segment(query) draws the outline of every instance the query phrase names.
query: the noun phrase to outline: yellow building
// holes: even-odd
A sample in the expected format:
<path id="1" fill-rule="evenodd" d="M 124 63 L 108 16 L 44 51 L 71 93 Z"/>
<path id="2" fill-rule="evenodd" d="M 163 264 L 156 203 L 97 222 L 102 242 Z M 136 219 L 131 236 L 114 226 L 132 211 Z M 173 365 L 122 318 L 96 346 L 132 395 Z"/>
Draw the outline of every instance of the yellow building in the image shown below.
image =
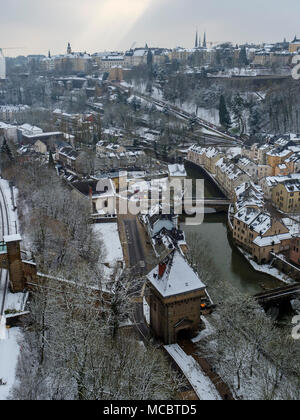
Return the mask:
<path id="1" fill-rule="evenodd" d="M 290 157 L 293 153 L 292 151 L 285 149 L 287 150 L 281 150 L 275 149 L 269 152 L 268 152 L 266 156 L 267 160 L 267 165 L 269 165 L 272 169 L 272 175 L 274 176 L 276 172 L 276 167 L 284 163 L 285 160 Z"/>
<path id="2" fill-rule="evenodd" d="M 300 50 L 300 40 L 295 36 L 294 40 L 289 44 L 289 51 L 290 53 L 294 53 L 298 51 L 299 48 Z"/>
<path id="3" fill-rule="evenodd" d="M 296 213 L 300 212 L 300 181 L 296 179 L 290 179 L 278 184 L 273 188 L 272 193 L 272 202 L 275 207 L 282 211 L 286 213 Z"/>
<path id="4" fill-rule="evenodd" d="M 289 230 L 282 222 L 271 217 L 270 214 L 262 212 L 259 209 L 244 207 L 236 213 L 233 219 L 233 237 L 235 242 L 253 256 L 256 261 L 260 263 L 265 263 L 271 260 L 270 252 L 278 252 L 288 250 L 291 237 Z"/>

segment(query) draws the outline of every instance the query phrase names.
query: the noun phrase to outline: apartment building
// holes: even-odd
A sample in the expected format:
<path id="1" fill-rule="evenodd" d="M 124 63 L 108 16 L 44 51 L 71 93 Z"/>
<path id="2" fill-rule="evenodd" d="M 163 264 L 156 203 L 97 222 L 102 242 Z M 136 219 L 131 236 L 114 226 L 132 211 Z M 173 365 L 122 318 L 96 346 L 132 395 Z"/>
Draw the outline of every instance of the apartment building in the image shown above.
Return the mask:
<path id="1" fill-rule="evenodd" d="M 279 220 L 272 218 L 270 214 L 263 212 L 259 209 L 248 207 L 244 207 L 236 213 L 233 218 L 233 238 L 237 244 L 251 254 L 256 261 L 263 264 L 269 262 L 271 258 L 270 252 L 281 252 L 289 250 L 290 246 L 291 235 L 288 228 Z"/>
<path id="2" fill-rule="evenodd" d="M 281 211 L 287 213 L 300 213 L 300 179 L 289 179 L 277 184 L 272 190 L 272 201 L 273 205 Z"/>

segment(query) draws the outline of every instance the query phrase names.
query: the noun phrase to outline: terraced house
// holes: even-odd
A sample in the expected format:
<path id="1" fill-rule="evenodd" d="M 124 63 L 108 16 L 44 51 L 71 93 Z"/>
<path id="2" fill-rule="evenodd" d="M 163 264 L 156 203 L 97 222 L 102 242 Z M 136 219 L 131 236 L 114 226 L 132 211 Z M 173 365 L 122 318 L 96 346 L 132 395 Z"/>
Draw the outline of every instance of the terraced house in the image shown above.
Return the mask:
<path id="1" fill-rule="evenodd" d="M 234 215 L 233 222 L 233 237 L 238 246 L 246 250 L 258 262 L 263 264 L 268 262 L 272 259 L 270 252 L 278 253 L 288 251 L 290 248 L 290 243 L 292 236 L 289 230 L 280 220 L 272 218 L 270 214 L 254 208 L 244 207 Z"/>
<path id="2" fill-rule="evenodd" d="M 221 158 L 216 165 L 216 179 L 222 188 L 226 191 L 229 196 L 233 197 L 235 192 L 235 188 L 243 183 L 251 181 L 249 175 L 240 169 L 230 160 L 225 158 Z"/>
<path id="3" fill-rule="evenodd" d="M 279 183 L 273 188 L 272 193 L 272 202 L 275 207 L 282 211 L 286 213 L 296 213 L 300 212 L 300 179 L 293 179 L 291 178 Z"/>

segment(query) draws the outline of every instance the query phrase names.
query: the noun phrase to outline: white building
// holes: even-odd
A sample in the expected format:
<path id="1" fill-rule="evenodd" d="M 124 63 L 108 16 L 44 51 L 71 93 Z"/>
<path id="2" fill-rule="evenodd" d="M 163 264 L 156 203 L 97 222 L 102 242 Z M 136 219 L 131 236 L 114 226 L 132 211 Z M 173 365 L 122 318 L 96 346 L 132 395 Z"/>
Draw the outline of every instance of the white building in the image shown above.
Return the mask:
<path id="1" fill-rule="evenodd" d="M 6 63 L 4 55 L 2 50 L 0 47 L 0 80 L 2 80 L 6 79 Z"/>

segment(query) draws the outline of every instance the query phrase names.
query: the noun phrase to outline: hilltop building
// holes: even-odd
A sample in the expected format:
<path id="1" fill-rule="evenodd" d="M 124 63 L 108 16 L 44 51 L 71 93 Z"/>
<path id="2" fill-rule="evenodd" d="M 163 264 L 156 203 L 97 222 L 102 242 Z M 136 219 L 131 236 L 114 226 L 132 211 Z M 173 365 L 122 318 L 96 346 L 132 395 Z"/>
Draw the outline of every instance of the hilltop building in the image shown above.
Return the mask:
<path id="1" fill-rule="evenodd" d="M 289 45 L 289 51 L 290 53 L 294 53 L 298 51 L 300 48 L 300 39 L 296 38 L 298 37 L 296 35 L 294 39 Z"/>

